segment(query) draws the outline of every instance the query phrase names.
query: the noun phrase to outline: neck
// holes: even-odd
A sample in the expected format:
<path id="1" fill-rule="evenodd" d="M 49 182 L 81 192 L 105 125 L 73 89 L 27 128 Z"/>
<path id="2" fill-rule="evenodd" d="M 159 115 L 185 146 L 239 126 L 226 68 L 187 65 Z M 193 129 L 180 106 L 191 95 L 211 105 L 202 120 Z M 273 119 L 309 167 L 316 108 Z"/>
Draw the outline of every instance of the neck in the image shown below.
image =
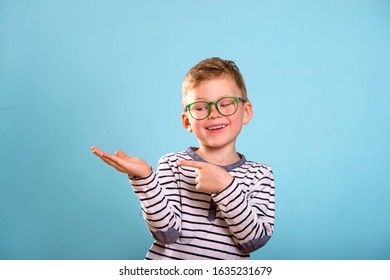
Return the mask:
<path id="1" fill-rule="evenodd" d="M 197 151 L 196 149 L 196 153 L 206 161 L 216 165 L 223 166 L 229 165 L 239 161 L 240 158 L 234 147 L 214 148 L 206 147 L 201 145 Z"/>

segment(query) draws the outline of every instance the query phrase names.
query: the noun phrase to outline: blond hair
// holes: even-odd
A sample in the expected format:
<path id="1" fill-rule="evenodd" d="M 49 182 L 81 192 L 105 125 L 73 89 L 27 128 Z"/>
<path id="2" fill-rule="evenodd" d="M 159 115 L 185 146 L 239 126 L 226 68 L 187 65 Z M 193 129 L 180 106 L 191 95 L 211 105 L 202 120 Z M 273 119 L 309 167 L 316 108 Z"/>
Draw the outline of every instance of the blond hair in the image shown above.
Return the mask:
<path id="1" fill-rule="evenodd" d="M 233 61 L 229 60 L 224 60 L 217 57 L 212 57 L 204 60 L 200 62 L 192 68 L 190 70 L 186 75 L 183 82 L 182 88 L 183 100 L 188 92 L 193 89 L 200 85 L 202 82 L 214 79 L 222 78 L 227 76 L 232 78 L 241 92 L 242 96 L 241 97 L 246 101 L 248 101 L 247 93 L 245 83 L 243 78 L 238 67 Z"/>

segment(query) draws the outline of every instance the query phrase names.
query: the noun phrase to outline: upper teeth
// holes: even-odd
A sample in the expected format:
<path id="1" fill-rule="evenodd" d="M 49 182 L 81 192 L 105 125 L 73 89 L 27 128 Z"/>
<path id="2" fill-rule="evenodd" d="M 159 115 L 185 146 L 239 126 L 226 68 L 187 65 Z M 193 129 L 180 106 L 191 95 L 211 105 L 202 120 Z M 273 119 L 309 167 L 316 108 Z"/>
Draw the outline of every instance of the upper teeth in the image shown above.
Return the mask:
<path id="1" fill-rule="evenodd" d="M 208 130 L 212 130 L 224 128 L 226 125 L 220 125 L 218 126 L 208 127 Z"/>

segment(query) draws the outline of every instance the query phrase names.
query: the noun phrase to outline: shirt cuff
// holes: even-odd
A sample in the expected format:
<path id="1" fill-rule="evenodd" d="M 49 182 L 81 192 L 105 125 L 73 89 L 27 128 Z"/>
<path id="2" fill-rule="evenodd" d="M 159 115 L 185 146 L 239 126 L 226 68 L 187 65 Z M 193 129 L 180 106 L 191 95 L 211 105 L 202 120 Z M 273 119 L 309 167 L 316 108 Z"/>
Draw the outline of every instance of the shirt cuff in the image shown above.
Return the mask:
<path id="1" fill-rule="evenodd" d="M 240 192 L 237 187 L 238 187 L 238 184 L 236 180 L 237 179 L 233 179 L 229 186 L 227 186 L 224 190 L 219 193 L 216 193 L 212 194 L 212 197 L 216 204 L 217 203 L 218 205 L 222 205 L 221 204 L 225 206 L 231 201 L 232 197 L 236 197 Z"/>
<path id="2" fill-rule="evenodd" d="M 152 172 L 147 176 L 143 178 L 133 177 L 132 178 L 129 174 L 128 178 L 132 186 L 136 189 L 136 188 L 140 188 L 140 189 L 144 187 L 145 185 L 149 185 L 150 184 L 154 181 L 155 177 L 155 173 L 154 171 L 150 171 Z"/>

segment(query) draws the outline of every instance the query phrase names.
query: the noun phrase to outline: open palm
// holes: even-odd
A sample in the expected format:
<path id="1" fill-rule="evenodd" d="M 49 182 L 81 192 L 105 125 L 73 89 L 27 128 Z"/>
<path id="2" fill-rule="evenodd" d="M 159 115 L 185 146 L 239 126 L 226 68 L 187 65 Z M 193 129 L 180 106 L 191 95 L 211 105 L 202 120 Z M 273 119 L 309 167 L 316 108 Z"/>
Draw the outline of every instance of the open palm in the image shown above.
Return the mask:
<path id="1" fill-rule="evenodd" d="M 146 177 L 151 173 L 151 169 L 149 165 L 143 159 L 131 157 L 127 155 L 121 151 L 116 151 L 114 156 L 110 154 L 104 152 L 94 145 L 92 148 L 92 152 L 99 157 L 106 163 L 114 168 L 119 171 L 127 174 L 132 177 L 142 178 Z"/>

